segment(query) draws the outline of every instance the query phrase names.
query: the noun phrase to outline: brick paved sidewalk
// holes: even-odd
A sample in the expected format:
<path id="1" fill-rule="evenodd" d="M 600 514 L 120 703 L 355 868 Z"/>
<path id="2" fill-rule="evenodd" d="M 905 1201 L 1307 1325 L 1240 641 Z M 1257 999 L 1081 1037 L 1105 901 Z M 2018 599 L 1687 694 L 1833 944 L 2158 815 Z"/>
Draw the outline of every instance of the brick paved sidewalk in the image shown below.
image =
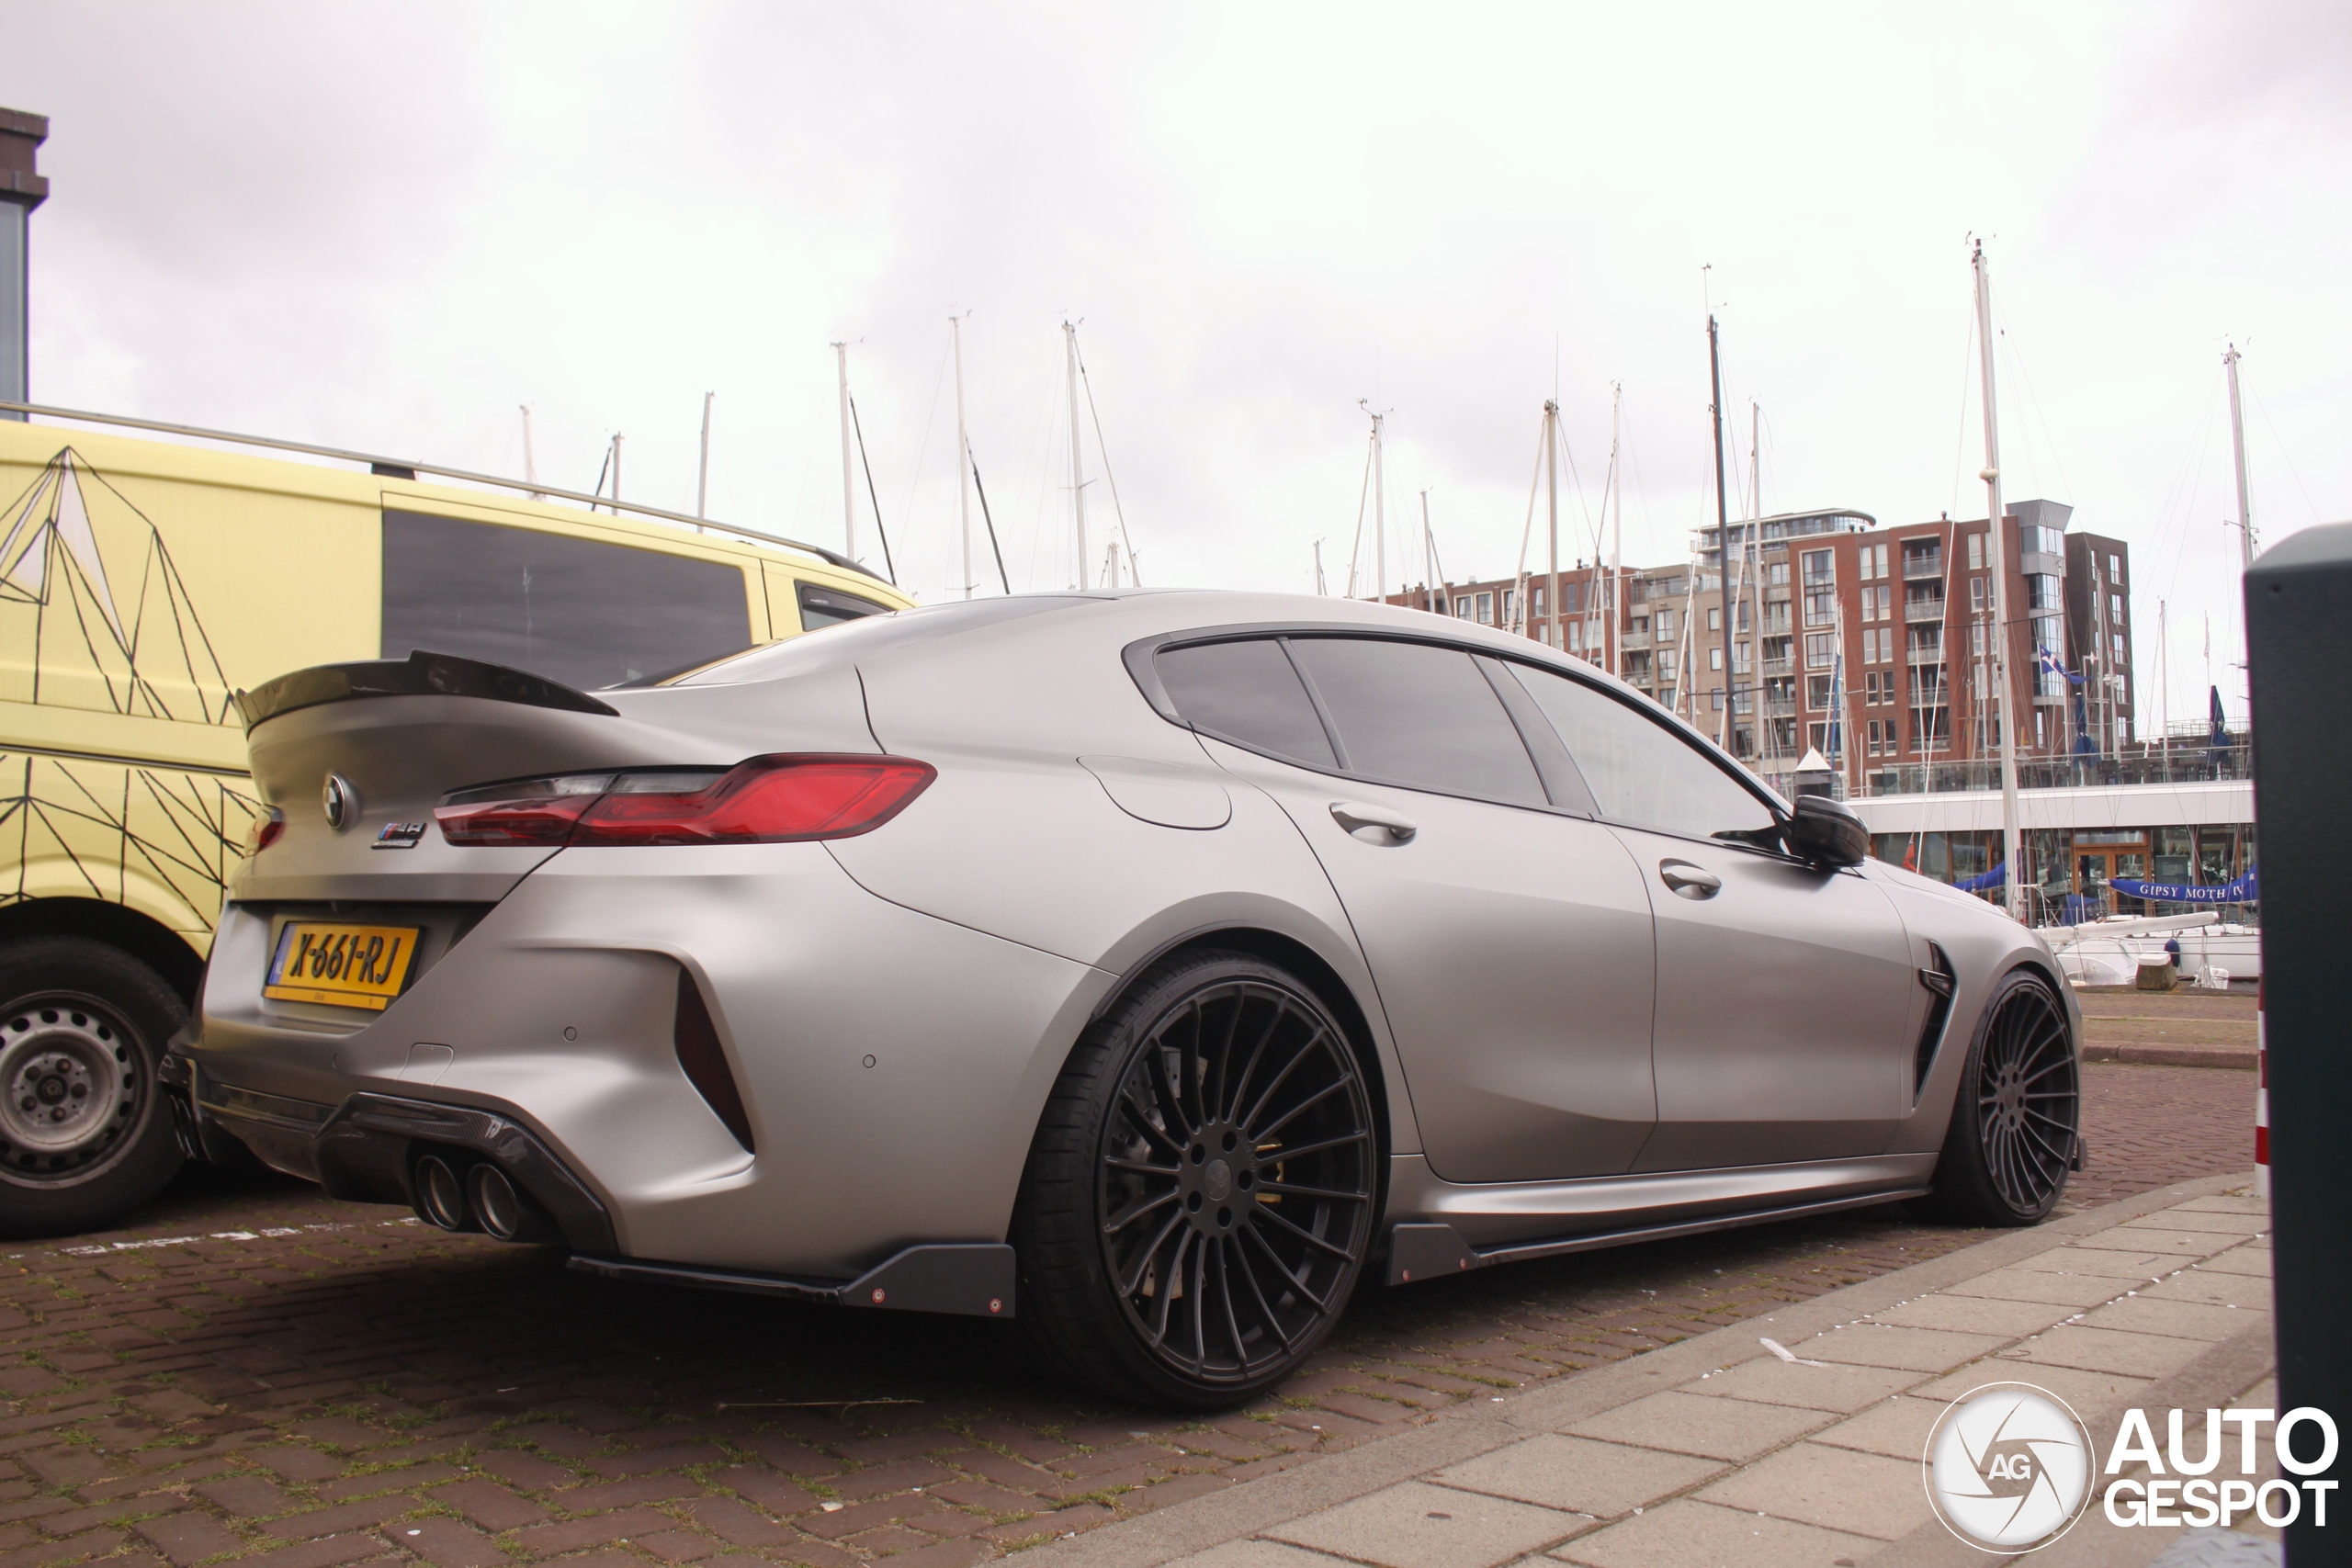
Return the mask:
<path id="1" fill-rule="evenodd" d="M 388 1209 L 334 1203 L 303 1185 L 196 1174 L 125 1231 L 0 1250 L 0 1568 L 57 1568 L 94 1556 L 141 1568 L 236 1557 L 305 1568 L 372 1559 L 451 1568 L 565 1557 L 599 1568 L 728 1558 L 841 1568 L 896 1556 L 909 1568 L 954 1568 L 1314 1461 L 1514 1390 L 1652 1351 L 1981 1241 L 1895 1208 L 1553 1260 L 1359 1295 L 1327 1348 L 1273 1399 L 1211 1422 L 1113 1407 L 1053 1386 L 1020 1360 L 1003 1324 L 785 1306 L 744 1297 L 593 1280 L 563 1270 L 553 1252 L 444 1235 Z M 2091 1066 L 2084 1078 L 2090 1156 L 2068 1202 L 2090 1203 L 2245 1163 L 2253 1095 L 2244 1076 L 2184 1068 Z"/>
<path id="2" fill-rule="evenodd" d="M 1984 1554 L 1955 1539 L 1929 1511 L 1919 1456 L 1949 1403 L 1988 1382 L 2027 1382 L 2058 1396 L 2083 1418 L 2102 1453 L 2127 1406 L 2273 1406 L 2267 1205 L 2243 1194 L 2247 1177 L 2191 1183 L 1992 1242 L 1630 1362 L 1479 1405 L 1309 1469 L 1242 1486 L 1039 1552 L 1036 1568 L 1494 1568 L 1509 1563 L 1617 1568 L 1735 1563 L 1762 1568 L 1983 1562 Z M 2180 1541 L 2180 1530 L 2117 1528 L 2095 1504 L 2037 1562 L 2144 1564 Z M 2280 1474 L 2266 1439 L 2258 1450 L 2255 1483 Z M 2244 1534 L 2277 1537 L 2250 1516 L 2236 1522 Z M 1766 1345 L 1758 1328 L 1786 1338 L 1781 1353 Z"/>

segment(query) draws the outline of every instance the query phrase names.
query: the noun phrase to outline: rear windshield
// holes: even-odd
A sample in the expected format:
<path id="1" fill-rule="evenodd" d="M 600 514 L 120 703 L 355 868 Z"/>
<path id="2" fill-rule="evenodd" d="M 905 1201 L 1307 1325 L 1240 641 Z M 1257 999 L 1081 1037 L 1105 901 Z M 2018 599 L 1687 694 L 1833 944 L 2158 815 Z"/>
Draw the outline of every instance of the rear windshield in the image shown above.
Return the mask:
<path id="1" fill-rule="evenodd" d="M 414 650 L 455 654 L 518 669 L 586 691 L 662 676 L 744 649 L 752 643 L 744 577 L 735 566 L 544 532 L 388 510 L 383 514 L 382 657 L 400 660 Z"/>

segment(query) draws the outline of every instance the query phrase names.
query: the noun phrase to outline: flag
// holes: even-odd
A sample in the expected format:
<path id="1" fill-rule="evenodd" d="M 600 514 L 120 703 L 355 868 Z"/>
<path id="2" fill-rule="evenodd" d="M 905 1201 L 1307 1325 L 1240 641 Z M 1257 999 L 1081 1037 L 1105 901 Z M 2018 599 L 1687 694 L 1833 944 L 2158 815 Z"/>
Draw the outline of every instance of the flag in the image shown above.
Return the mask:
<path id="1" fill-rule="evenodd" d="M 2066 670 L 2052 649 L 2038 647 L 2037 651 L 2039 662 L 2042 668 L 2050 672 L 2063 677 L 2072 684 L 2079 686 L 2084 682 L 2085 677 Z"/>
<path id="2" fill-rule="evenodd" d="M 2209 718 L 2210 728 L 2209 747 L 2217 752 L 2230 746 L 2225 713 L 2217 687 L 2209 687 Z"/>

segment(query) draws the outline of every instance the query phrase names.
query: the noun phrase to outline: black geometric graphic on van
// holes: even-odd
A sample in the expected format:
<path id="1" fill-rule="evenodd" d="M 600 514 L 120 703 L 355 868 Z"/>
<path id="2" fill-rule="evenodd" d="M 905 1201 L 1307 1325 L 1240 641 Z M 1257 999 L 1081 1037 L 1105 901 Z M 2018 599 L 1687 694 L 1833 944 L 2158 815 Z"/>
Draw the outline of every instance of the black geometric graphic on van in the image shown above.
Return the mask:
<path id="1" fill-rule="evenodd" d="M 0 754 L 0 854 L 16 852 L 15 886 L 0 886 L 0 908 L 35 897 L 85 897 L 121 904 L 138 884 L 146 908 L 184 906 L 192 923 L 183 929 L 191 934 L 213 930 L 227 884 L 261 804 L 219 775 L 42 756 Z"/>
<path id="2" fill-rule="evenodd" d="M 62 448 L 28 487 L 0 507 L 0 701 L 225 726 L 238 723 L 231 689 L 180 573 L 154 525 L 69 446 Z M 0 750 L 0 854 L 16 852 L 14 886 L 0 881 L 0 906 L 40 897 L 83 897 L 186 912 L 172 923 L 192 935 L 213 929 L 226 885 L 260 805 L 237 780 L 208 772 Z"/>
<path id="3" fill-rule="evenodd" d="M 237 723 L 232 691 L 176 566 L 154 525 L 69 446 L 60 450 L 29 486 L 0 510 L 0 699 L 223 726 Z"/>

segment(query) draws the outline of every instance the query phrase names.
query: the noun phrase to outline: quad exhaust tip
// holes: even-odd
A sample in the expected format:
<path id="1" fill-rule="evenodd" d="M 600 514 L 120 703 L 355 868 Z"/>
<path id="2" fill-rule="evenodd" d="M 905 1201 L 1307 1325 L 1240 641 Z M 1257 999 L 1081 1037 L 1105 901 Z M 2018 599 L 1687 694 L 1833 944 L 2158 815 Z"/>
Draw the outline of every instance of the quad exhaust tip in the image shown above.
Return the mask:
<path id="1" fill-rule="evenodd" d="M 439 1228 L 455 1233 L 480 1231 L 501 1242 L 531 1243 L 558 1239 L 559 1232 L 551 1218 L 495 1164 L 481 1160 L 456 1163 L 441 1153 L 427 1153 L 419 1157 L 414 1168 L 414 1204 L 419 1216 Z"/>

